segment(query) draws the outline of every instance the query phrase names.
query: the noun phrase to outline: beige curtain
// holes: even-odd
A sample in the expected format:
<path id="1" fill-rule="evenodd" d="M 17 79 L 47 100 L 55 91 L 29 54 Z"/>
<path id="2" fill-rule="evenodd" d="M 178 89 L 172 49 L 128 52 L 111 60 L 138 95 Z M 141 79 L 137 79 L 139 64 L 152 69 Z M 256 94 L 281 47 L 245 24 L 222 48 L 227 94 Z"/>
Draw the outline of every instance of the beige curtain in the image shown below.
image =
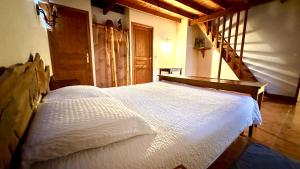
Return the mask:
<path id="1" fill-rule="evenodd" d="M 97 24 L 93 24 L 94 49 L 95 53 L 95 58 L 96 80 L 96 85 L 99 87 L 112 87 L 128 85 L 130 84 L 129 59 L 129 42 L 128 40 L 129 32 L 124 30 L 120 31 L 114 28 L 101 25 Z"/>

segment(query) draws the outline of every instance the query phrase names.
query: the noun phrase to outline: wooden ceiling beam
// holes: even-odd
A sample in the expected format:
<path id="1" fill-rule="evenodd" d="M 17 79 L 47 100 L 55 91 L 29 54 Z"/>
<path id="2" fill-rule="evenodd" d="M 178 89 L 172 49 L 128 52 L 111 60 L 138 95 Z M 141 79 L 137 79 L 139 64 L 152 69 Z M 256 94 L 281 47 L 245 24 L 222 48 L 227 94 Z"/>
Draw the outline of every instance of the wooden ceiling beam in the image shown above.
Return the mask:
<path id="1" fill-rule="evenodd" d="M 198 23 L 203 22 L 209 21 L 217 18 L 223 16 L 230 14 L 232 14 L 241 11 L 246 10 L 252 7 L 253 6 L 259 5 L 265 3 L 273 1 L 276 1 L 274 0 L 248 0 L 248 3 L 243 3 L 239 5 L 235 6 L 237 7 L 234 6 L 224 10 L 218 11 L 209 15 L 202 16 L 196 19 L 192 19 L 194 20 L 190 21 L 190 25 L 194 25 Z M 214 0 L 212 1 L 216 1 L 218 0 Z"/>
<path id="2" fill-rule="evenodd" d="M 213 11 L 206 7 L 202 5 L 201 5 L 198 3 L 194 1 L 190 0 L 176 0 L 176 1 L 181 3 L 194 9 L 198 11 L 207 15 L 207 14 L 211 14 Z"/>
<path id="3" fill-rule="evenodd" d="M 229 15 L 227 14 L 232 14 L 240 11 L 245 10 L 250 8 L 250 5 L 240 5 L 242 6 L 228 8 L 228 9 L 216 12 L 210 15 L 208 15 L 202 16 L 198 18 L 191 21 L 190 20 L 190 25 L 194 25 L 201 22 L 205 22 L 208 21 L 213 20 L 222 16 Z"/>
<path id="4" fill-rule="evenodd" d="M 197 16 L 191 13 L 181 9 L 177 7 L 163 1 L 157 0 L 143 0 L 143 1 L 148 3 L 150 4 L 158 7 L 169 11 L 177 14 L 181 15 L 190 19 L 193 19 L 197 17 Z"/>
<path id="5" fill-rule="evenodd" d="M 150 8 L 148 8 L 140 4 L 136 3 L 135 3 L 131 0 L 117 0 L 117 4 L 125 6 L 129 8 L 132 8 L 145 12 L 158 16 L 164 18 L 175 21 L 175 22 L 179 22 L 179 23 L 181 22 L 181 18 L 170 15 L 167 14 Z"/>
<path id="6" fill-rule="evenodd" d="M 273 1 L 276 1 L 274 0 L 248 0 L 249 4 L 251 4 L 251 6 L 254 6 L 262 4 Z"/>
<path id="7" fill-rule="evenodd" d="M 211 0 L 222 8 L 225 9 L 230 7 L 230 5 L 223 0 Z"/>
<path id="8" fill-rule="evenodd" d="M 101 8 L 103 9 L 107 7 L 107 2 L 103 0 L 91 0 L 91 5 L 95 7 Z M 125 7 L 117 4 L 114 4 L 112 8 L 109 10 L 120 14 L 124 14 L 125 12 Z"/>
<path id="9" fill-rule="evenodd" d="M 112 0 L 108 2 L 107 3 L 106 5 L 103 9 L 103 14 L 106 15 L 114 6 L 116 4 L 116 0 Z"/>

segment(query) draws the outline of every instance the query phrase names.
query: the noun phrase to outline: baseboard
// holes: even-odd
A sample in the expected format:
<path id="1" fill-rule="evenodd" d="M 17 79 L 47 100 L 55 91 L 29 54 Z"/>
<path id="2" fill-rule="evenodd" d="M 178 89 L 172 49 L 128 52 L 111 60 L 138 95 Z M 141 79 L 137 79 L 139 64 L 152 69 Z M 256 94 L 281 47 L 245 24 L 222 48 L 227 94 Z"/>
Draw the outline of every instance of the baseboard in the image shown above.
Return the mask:
<path id="1" fill-rule="evenodd" d="M 265 92 L 265 96 L 266 96 L 272 99 L 283 101 L 288 103 L 295 104 L 297 103 L 297 97 L 286 96 L 282 95 L 272 94 Z"/>

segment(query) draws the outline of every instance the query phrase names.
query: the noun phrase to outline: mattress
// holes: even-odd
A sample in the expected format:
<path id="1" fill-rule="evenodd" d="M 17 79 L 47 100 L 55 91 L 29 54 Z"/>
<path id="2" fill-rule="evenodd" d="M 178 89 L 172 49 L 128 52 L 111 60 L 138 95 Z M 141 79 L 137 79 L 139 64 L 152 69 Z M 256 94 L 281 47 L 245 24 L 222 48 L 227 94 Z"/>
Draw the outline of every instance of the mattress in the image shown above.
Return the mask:
<path id="1" fill-rule="evenodd" d="M 35 163 L 31 168 L 56 169 L 77 169 L 81 168 L 90 169 L 139 169 L 143 168 L 152 169 L 157 169 L 174 168 L 181 164 L 190 169 L 198 168 L 203 169 L 207 168 L 238 136 L 245 128 L 253 124 L 261 124 L 261 117 L 257 103 L 251 97 L 237 94 L 173 83 L 159 82 L 122 87 L 102 89 L 105 93 L 121 101 L 127 107 L 137 112 L 150 124 L 155 127 L 156 135 L 149 135 L 139 136 L 98 148 L 85 150 L 63 157 L 43 162 Z"/>

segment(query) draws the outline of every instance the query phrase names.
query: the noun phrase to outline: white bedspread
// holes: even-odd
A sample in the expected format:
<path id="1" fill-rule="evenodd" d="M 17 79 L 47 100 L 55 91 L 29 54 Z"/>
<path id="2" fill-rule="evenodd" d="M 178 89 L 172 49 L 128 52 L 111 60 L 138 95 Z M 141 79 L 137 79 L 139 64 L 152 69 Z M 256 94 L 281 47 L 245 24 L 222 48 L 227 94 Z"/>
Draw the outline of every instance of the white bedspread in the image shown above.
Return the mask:
<path id="1" fill-rule="evenodd" d="M 147 168 L 151 169 L 166 168 L 173 168 L 181 164 L 190 169 L 197 168 L 203 169 L 208 167 L 237 137 L 244 129 L 253 123 L 257 124 L 261 123 L 261 116 L 256 102 L 250 97 L 231 93 L 221 92 L 183 85 L 174 84 L 162 82 L 155 82 L 153 83 L 124 87 L 105 89 L 106 93 L 122 101 L 129 108 L 139 113 L 147 122 L 155 127 L 157 134 L 153 135 L 140 136 L 99 148 L 86 150 L 64 157 L 48 161 L 35 164 L 32 168 L 53 169 L 138 169 Z"/>

